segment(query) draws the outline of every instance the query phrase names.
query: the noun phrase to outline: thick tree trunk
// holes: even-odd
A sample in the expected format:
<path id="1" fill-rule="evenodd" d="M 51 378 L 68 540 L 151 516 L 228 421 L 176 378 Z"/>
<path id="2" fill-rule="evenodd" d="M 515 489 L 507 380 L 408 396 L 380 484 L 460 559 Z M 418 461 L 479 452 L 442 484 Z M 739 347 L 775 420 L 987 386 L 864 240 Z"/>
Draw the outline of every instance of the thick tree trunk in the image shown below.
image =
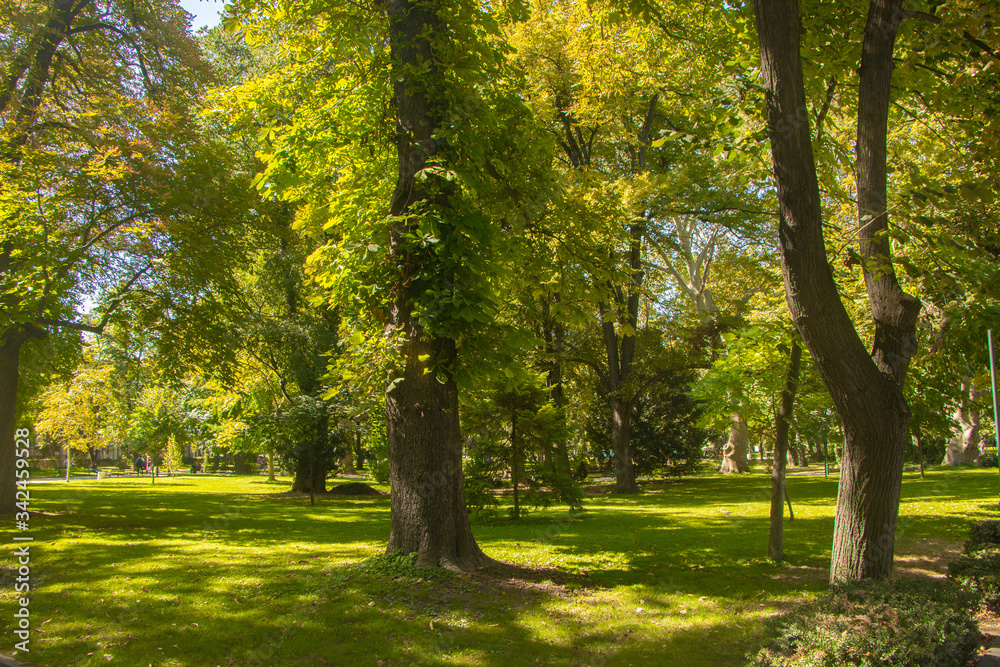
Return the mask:
<path id="1" fill-rule="evenodd" d="M 749 472 L 748 449 L 748 426 L 740 413 L 732 413 L 731 420 L 729 438 L 723 450 L 723 460 L 719 472 L 723 474 L 737 474 Z"/>
<path id="2" fill-rule="evenodd" d="M 618 396 L 613 396 L 611 400 L 612 416 L 612 445 L 614 453 L 614 463 L 616 479 L 615 488 L 615 493 L 628 494 L 638 493 L 639 489 L 635 477 L 635 472 L 631 454 L 630 443 L 631 424 L 630 420 L 631 410 L 631 403 Z"/>
<path id="3" fill-rule="evenodd" d="M 395 105 L 398 176 L 389 212 L 398 218 L 391 230 L 391 253 L 400 277 L 394 287 L 395 298 L 390 325 L 404 339 L 400 347 L 403 368 L 397 370 L 398 378 L 387 387 L 386 402 L 391 493 L 391 529 L 387 551 L 418 552 L 417 566 L 469 570 L 491 563 L 473 539 L 465 503 L 457 384 L 448 375 L 456 354 L 454 340 L 427 335 L 413 315 L 414 304 L 434 283 L 435 277 L 422 275 L 432 271 L 437 259 L 433 252 L 412 247 L 404 236 L 416 228 L 416 220 L 402 217 L 422 205 L 435 207 L 446 217 L 449 210 L 448 183 L 433 175 L 419 182 L 415 176 L 440 149 L 438 132 L 444 125 L 450 102 L 442 65 L 450 56 L 435 53 L 435 44 L 447 49 L 449 32 L 440 1 L 390 0 L 385 5 L 388 15 Z"/>
<path id="4" fill-rule="evenodd" d="M 772 471 L 770 515 L 770 525 L 768 555 L 775 560 L 783 560 L 783 504 L 787 495 L 786 488 L 785 450 L 788 446 L 788 436 L 797 388 L 801 357 L 801 348 L 796 339 L 792 344 L 786 378 L 785 386 L 782 392 L 780 409 L 775 418 L 775 429 L 776 435 Z M 789 509 L 791 515 L 791 505 L 789 500 Z"/>
<path id="5" fill-rule="evenodd" d="M 910 359 L 916 350 L 915 327 L 920 303 L 900 289 L 891 263 L 886 202 L 886 143 L 893 43 L 902 12 L 899 0 L 876 0 L 871 3 L 863 43 L 859 84 L 857 157 L 860 249 L 865 262 L 864 274 L 875 326 L 874 344 L 869 355 L 842 303 L 826 255 L 822 231 L 821 205 L 812 147 L 799 51 L 801 27 L 797 0 L 756 0 L 755 6 L 775 176 L 780 207 L 779 238 L 787 301 L 793 318 L 843 419 L 846 439 L 842 462 L 831 566 L 832 583 L 890 576 L 903 461 L 910 413 L 901 390 Z"/>
<path id="6" fill-rule="evenodd" d="M 13 515 L 16 510 L 16 478 L 15 455 L 16 405 L 19 368 L 19 352 L 23 341 L 17 339 L 12 336 L 0 338 L 0 375 L 0 441 L 0 516 Z"/>
<path id="7" fill-rule="evenodd" d="M 292 492 L 307 493 L 313 494 L 326 492 L 327 458 L 321 454 L 325 451 L 329 435 L 329 416 L 323 413 L 317 422 L 314 437 L 297 450 L 295 460 L 295 467 Z"/>
<path id="8" fill-rule="evenodd" d="M 242 453 L 234 453 L 233 456 L 234 469 L 234 473 L 239 475 L 243 475 L 247 474 L 247 467 L 245 457 Z"/>
<path id="9" fill-rule="evenodd" d="M 317 463 L 311 463 L 308 453 L 302 458 L 296 460 L 295 471 L 293 482 L 292 491 L 298 493 L 326 493 L 326 476 L 328 471 L 322 466 Z"/>
<path id="10" fill-rule="evenodd" d="M 425 373 L 425 363 L 418 358 L 427 354 L 431 360 L 451 353 L 451 341 L 409 341 L 403 347 L 406 363 L 401 380 L 387 392 L 387 409 L 391 496 L 391 530 L 388 551 L 418 552 L 417 565 L 424 567 L 443 567 L 454 570 L 471 570 L 490 563 L 473 538 L 465 504 L 462 468 L 462 443 L 458 415 L 458 391 L 454 381 L 439 382 L 434 373 Z"/>
<path id="11" fill-rule="evenodd" d="M 267 453 L 267 461 L 268 479 L 272 482 L 276 481 L 274 466 L 274 454 L 272 450 Z"/>
<path id="12" fill-rule="evenodd" d="M 971 378 L 964 378 L 962 384 L 962 398 L 954 413 L 954 417 L 956 421 L 955 435 L 949 441 L 943 463 L 949 466 L 978 463 L 980 456 L 979 446 L 980 442 L 980 417 L 973 405 L 981 393 L 973 384 Z"/>

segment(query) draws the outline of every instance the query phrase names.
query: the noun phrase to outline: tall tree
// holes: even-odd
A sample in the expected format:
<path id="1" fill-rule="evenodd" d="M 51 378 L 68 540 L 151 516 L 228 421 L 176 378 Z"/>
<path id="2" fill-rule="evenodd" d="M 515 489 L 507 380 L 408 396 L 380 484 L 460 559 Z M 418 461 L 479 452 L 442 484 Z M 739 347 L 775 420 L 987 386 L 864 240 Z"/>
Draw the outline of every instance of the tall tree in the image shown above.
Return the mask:
<path id="1" fill-rule="evenodd" d="M 117 0 L 54 0 L 50 3 L 5 3 L 0 24 L 0 59 L 4 70 L 0 85 L 0 439 L 0 514 L 14 511 L 13 431 L 15 427 L 20 354 L 25 342 L 61 332 L 100 331 L 125 293 L 152 274 L 152 260 L 170 249 L 171 218 L 164 211 L 177 203 L 167 183 L 187 152 L 181 147 L 194 130 L 188 107 L 204 79 L 204 71 L 181 11 L 174 2 L 121 2 Z M 86 294 L 105 309 L 101 322 L 79 317 L 76 310 Z"/>
<path id="2" fill-rule="evenodd" d="M 802 29 L 797 0 L 756 0 L 755 9 L 780 215 L 779 240 L 787 299 L 792 316 L 817 365 L 844 422 L 845 436 L 830 577 L 832 582 L 886 577 L 891 573 L 902 467 L 908 433 L 909 411 L 901 389 L 910 359 L 916 350 L 915 327 L 921 303 L 901 290 L 893 268 L 887 232 L 886 187 L 886 143 L 893 47 L 902 12 L 900 0 L 876 0 L 871 2 L 863 40 L 858 103 L 858 234 L 867 290 L 876 329 L 871 354 L 867 351 L 841 301 L 826 254 L 822 226 L 822 210 L 805 97 L 799 42 Z"/>
<path id="3" fill-rule="evenodd" d="M 421 180 L 416 176 L 448 151 L 441 133 L 453 104 L 444 68 L 452 42 L 441 36 L 450 34 L 448 23 L 449 3 L 440 0 L 424 3 L 407 0 L 393 0 L 387 4 L 389 42 L 391 46 L 398 157 L 397 178 L 388 213 L 396 220 L 390 228 L 392 261 L 399 271 L 389 325 L 401 339 L 399 377 L 386 390 L 392 515 L 388 551 L 418 552 L 417 565 L 467 570 L 490 563 L 473 538 L 465 504 L 458 388 L 452 373 L 457 350 L 454 337 L 429 331 L 415 310 L 427 290 L 440 290 L 446 276 L 433 248 L 416 246 L 406 238 L 418 232 L 422 218 L 437 219 L 442 235 L 458 232 L 455 218 L 463 214 L 452 202 L 458 192 L 444 175 L 433 173 Z"/>
<path id="4" fill-rule="evenodd" d="M 531 104 L 560 146 L 555 166 L 564 176 L 565 191 L 554 203 L 548 233 L 563 246 L 554 251 L 566 257 L 561 269 L 589 287 L 589 297 L 603 346 L 601 357 L 575 355 L 566 359 L 587 365 L 600 378 L 612 417 L 612 436 L 617 493 L 637 492 L 633 462 L 631 416 L 642 381 L 653 370 L 637 366 L 640 300 L 650 296 L 649 283 L 653 272 L 668 271 L 699 308 L 715 309 L 704 287 L 715 239 L 699 258 L 692 254 L 693 227 L 724 229 L 723 219 L 739 187 L 733 163 L 722 157 L 736 106 L 722 80 L 720 49 L 728 53 L 717 25 L 695 28 L 683 19 L 688 8 L 680 4 L 662 8 L 659 26 L 624 18 L 612 3 L 534 3 L 532 20 L 514 27 L 510 34 L 531 85 Z M 672 259 L 650 262 L 650 248 L 677 250 L 693 273 L 686 280 Z M 704 95 L 689 95 L 691 79 L 704 82 Z"/>
<path id="5" fill-rule="evenodd" d="M 295 203 L 297 226 L 323 243 L 308 259 L 307 268 L 331 304 L 340 307 L 351 353 L 371 353 L 358 375 L 381 376 L 387 415 L 392 514 L 389 548 L 418 553 L 417 565 L 468 570 L 490 562 L 474 541 L 465 508 L 458 406 L 458 387 L 482 369 L 496 337 L 486 335 L 498 306 L 496 273 L 507 249 L 494 241 L 502 225 L 514 240 L 525 222 L 525 194 L 541 182 L 523 155 L 538 148 L 524 130 L 531 123 L 507 66 L 498 23 L 504 11 L 460 0 L 425 3 L 398 1 L 384 3 L 374 12 L 353 4 L 331 6 L 318 14 L 310 4 L 290 1 L 279 11 L 241 11 L 239 21 L 252 40 L 283 35 L 281 63 L 245 87 L 248 110 L 270 122 L 263 133 L 265 164 L 256 184 L 261 191 Z M 312 26 L 316 30 L 285 30 L 289 23 Z"/>

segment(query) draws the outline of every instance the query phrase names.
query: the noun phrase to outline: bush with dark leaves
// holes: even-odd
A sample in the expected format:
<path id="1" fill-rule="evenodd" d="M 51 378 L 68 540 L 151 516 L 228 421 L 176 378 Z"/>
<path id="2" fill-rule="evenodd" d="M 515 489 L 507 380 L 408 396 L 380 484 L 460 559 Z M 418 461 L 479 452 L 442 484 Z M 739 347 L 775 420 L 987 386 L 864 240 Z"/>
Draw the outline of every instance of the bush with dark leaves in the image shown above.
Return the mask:
<path id="1" fill-rule="evenodd" d="M 949 577 L 953 579 L 965 590 L 976 596 L 983 608 L 994 613 L 1000 613 L 1000 521 L 993 520 L 975 522 L 971 527 L 969 538 L 965 544 L 965 554 L 949 565 Z"/>
<path id="2" fill-rule="evenodd" d="M 750 664 L 757 667 L 967 667 L 978 651 L 981 635 L 971 616 L 972 598 L 949 581 L 933 580 L 901 580 L 890 582 L 868 582 L 835 588 L 814 602 L 775 620 L 776 637 L 771 646 L 752 656 Z"/>
<path id="3" fill-rule="evenodd" d="M 990 546 L 1000 546 L 1000 520 L 985 520 L 974 522 L 970 528 L 969 537 L 965 544 L 965 553 L 970 554 L 974 552 Z"/>

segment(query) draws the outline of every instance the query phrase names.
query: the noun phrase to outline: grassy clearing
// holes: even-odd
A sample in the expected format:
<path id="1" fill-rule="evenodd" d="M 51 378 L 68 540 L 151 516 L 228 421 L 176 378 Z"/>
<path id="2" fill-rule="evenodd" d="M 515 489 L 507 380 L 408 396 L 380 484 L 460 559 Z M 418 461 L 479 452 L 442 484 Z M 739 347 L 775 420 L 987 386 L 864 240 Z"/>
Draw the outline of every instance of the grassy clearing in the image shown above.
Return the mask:
<path id="1" fill-rule="evenodd" d="M 517 566 L 471 576 L 418 572 L 386 566 L 363 568 L 358 563 L 381 552 L 389 531 L 388 498 L 322 498 L 311 508 L 306 498 L 277 495 L 289 488 L 288 480 L 271 485 L 262 478 L 184 477 L 157 481 L 120 479 L 32 487 L 32 653 L 17 656 L 37 665 L 430 665 L 611 664 L 738 665 L 760 642 L 764 617 L 824 590 L 837 480 L 795 476 L 789 486 L 796 517 L 785 529 L 787 564 L 776 565 L 766 560 L 769 476 L 754 474 L 737 478 L 703 477 L 650 486 L 640 497 L 589 497 L 586 512 L 575 516 L 556 509 L 533 513 L 516 523 L 505 519 L 474 526 L 477 537 L 488 554 Z M 996 471 L 968 469 L 905 475 L 897 551 L 898 570 L 920 574 L 939 572 L 960 549 L 970 519 L 998 516 Z M 3 652 L 13 650 L 13 555 L 9 531 L 2 541 Z"/>

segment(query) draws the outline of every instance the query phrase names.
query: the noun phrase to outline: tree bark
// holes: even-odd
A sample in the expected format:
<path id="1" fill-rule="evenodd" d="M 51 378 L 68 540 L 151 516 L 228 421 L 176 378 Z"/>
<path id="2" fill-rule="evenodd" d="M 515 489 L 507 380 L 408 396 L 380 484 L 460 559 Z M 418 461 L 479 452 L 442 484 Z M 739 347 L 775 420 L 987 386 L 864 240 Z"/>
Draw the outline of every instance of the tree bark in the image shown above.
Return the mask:
<path id="1" fill-rule="evenodd" d="M 611 402 L 612 414 L 612 445 L 614 453 L 614 463 L 616 479 L 615 493 L 627 494 L 638 493 L 639 489 L 635 477 L 634 465 L 632 461 L 630 444 L 631 424 L 630 420 L 631 412 L 631 402 L 619 396 L 612 396 Z"/>
<path id="2" fill-rule="evenodd" d="M 962 385 L 962 398 L 954 413 L 954 418 L 957 422 L 954 435 L 949 442 L 943 463 L 949 466 L 968 464 L 978 464 L 980 456 L 979 444 L 980 440 L 980 420 L 978 411 L 974 407 L 974 403 L 982 393 L 974 385 L 971 378 L 963 378 Z"/>
<path id="3" fill-rule="evenodd" d="M 434 43 L 444 41 L 449 33 L 439 1 L 389 0 L 385 5 L 388 16 L 395 107 L 398 166 L 397 180 L 389 211 L 396 219 L 391 228 L 391 252 L 399 277 L 394 286 L 395 299 L 389 325 L 404 338 L 400 348 L 402 367 L 386 392 L 386 404 L 391 494 L 391 529 L 387 551 L 417 552 L 417 566 L 469 570 L 491 563 L 473 539 L 465 503 L 457 386 L 448 373 L 456 355 L 455 340 L 428 335 L 413 315 L 413 306 L 435 278 L 420 275 L 433 268 L 434 254 L 412 249 L 403 235 L 417 227 L 414 219 L 402 217 L 411 212 L 419 214 L 420 205 L 436 205 L 445 216 L 449 210 L 446 182 L 433 175 L 419 182 L 415 176 L 441 148 L 436 134 L 443 126 L 449 99 L 442 64 L 448 57 L 435 52 Z"/>
<path id="4" fill-rule="evenodd" d="M 425 373 L 425 364 L 418 358 L 424 354 L 439 358 L 452 352 L 445 347 L 450 341 L 411 341 L 402 346 L 406 364 L 401 381 L 387 392 L 387 409 L 391 496 L 391 530 L 387 552 L 400 549 L 406 553 L 418 552 L 417 565 L 423 567 L 443 567 L 454 570 L 471 570 L 490 563 L 473 538 L 465 504 L 462 470 L 462 447 L 458 416 L 458 389 L 453 381 L 439 382 L 434 373 Z"/>
<path id="5" fill-rule="evenodd" d="M 768 550 L 769 557 L 775 560 L 783 560 L 783 505 L 786 494 L 786 459 L 785 455 L 788 445 L 788 436 L 797 388 L 801 357 L 801 347 L 795 339 L 791 348 L 785 386 L 782 392 L 780 409 L 775 418 L 775 428 L 776 436 L 772 468 L 769 545 Z M 789 501 L 790 514 L 791 506 Z"/>
<path id="6" fill-rule="evenodd" d="M 292 492 L 313 494 L 326 492 L 326 478 L 328 471 L 327 463 L 328 459 L 321 454 L 326 450 L 329 437 L 329 416 L 323 413 L 316 423 L 314 436 L 296 450 L 294 475 Z"/>
<path id="7" fill-rule="evenodd" d="M 354 458 L 351 446 L 348 444 L 342 459 L 343 474 L 352 475 L 358 474 L 354 464 Z"/>
<path id="8" fill-rule="evenodd" d="M 748 449 L 748 426 L 740 413 L 732 413 L 731 420 L 729 438 L 723 450 L 723 460 L 719 472 L 723 474 L 739 474 L 749 472 Z"/>
<path id="9" fill-rule="evenodd" d="M 799 458 L 799 452 L 795 445 L 793 441 L 787 449 L 787 465 L 797 467 L 799 467 L 800 463 Z"/>
<path id="10" fill-rule="evenodd" d="M 355 434 L 355 444 L 356 466 L 356 470 L 363 470 L 365 462 L 360 429 Z"/>
<path id="11" fill-rule="evenodd" d="M 860 67 L 857 159 L 860 245 L 869 300 L 875 322 L 874 344 L 869 355 L 842 303 L 825 252 L 819 191 L 811 140 L 799 50 L 801 28 L 797 0 L 756 0 L 755 7 L 775 177 L 779 202 L 779 240 L 787 301 L 793 318 L 842 417 L 846 440 L 842 461 L 831 565 L 831 583 L 890 576 L 909 413 L 901 388 L 911 358 L 916 349 L 915 328 L 920 302 L 900 289 L 893 270 L 887 232 L 885 164 L 892 52 L 901 11 L 900 0 L 876 0 L 870 4 Z"/>
<path id="12" fill-rule="evenodd" d="M 923 438 L 919 426 L 917 426 L 912 428 L 913 436 L 913 441 L 917 452 L 920 475 L 921 479 L 925 478 L 924 469 L 924 462 L 922 442 Z"/>
<path id="13" fill-rule="evenodd" d="M 518 520 L 520 511 L 519 498 L 520 469 L 519 450 L 517 440 L 517 412 L 515 407 L 511 412 L 511 428 L 510 437 L 512 453 L 512 475 L 513 497 L 513 519 Z"/>
<path id="14" fill-rule="evenodd" d="M 562 415 L 561 420 L 565 424 L 565 411 L 566 401 L 563 386 L 563 368 L 562 357 L 564 350 L 564 327 L 551 316 L 548 299 L 543 296 L 543 332 L 547 354 L 551 356 L 548 365 L 546 384 L 549 390 L 549 397 Z M 568 451 L 568 443 L 565 439 L 555 444 L 556 452 L 555 458 L 556 474 L 562 477 L 571 477 L 571 468 Z M 561 297 L 558 292 L 552 295 L 553 303 L 559 303 Z"/>
<path id="15" fill-rule="evenodd" d="M 632 272 L 627 294 L 622 294 L 620 290 L 614 289 L 617 311 L 614 317 L 605 304 L 600 304 L 602 327 L 609 372 L 608 378 L 612 415 L 612 446 L 614 451 L 616 480 L 614 493 L 631 494 L 639 492 L 630 448 L 631 420 L 631 409 L 634 375 L 633 363 L 636 343 L 635 334 L 638 324 L 639 291 L 644 277 L 641 261 L 641 245 L 646 226 L 642 223 L 634 223 L 630 230 L 629 266 Z M 615 328 L 615 319 L 620 321 L 622 328 L 621 335 Z"/>
<path id="16" fill-rule="evenodd" d="M 16 486 L 15 437 L 17 410 L 16 404 L 19 369 L 19 354 L 23 341 L 20 337 L 16 337 L 13 332 L 9 332 L 0 339 L 0 393 L 0 436 L 3 440 L 0 446 L 0 515 L 13 515 L 16 510 Z"/>

